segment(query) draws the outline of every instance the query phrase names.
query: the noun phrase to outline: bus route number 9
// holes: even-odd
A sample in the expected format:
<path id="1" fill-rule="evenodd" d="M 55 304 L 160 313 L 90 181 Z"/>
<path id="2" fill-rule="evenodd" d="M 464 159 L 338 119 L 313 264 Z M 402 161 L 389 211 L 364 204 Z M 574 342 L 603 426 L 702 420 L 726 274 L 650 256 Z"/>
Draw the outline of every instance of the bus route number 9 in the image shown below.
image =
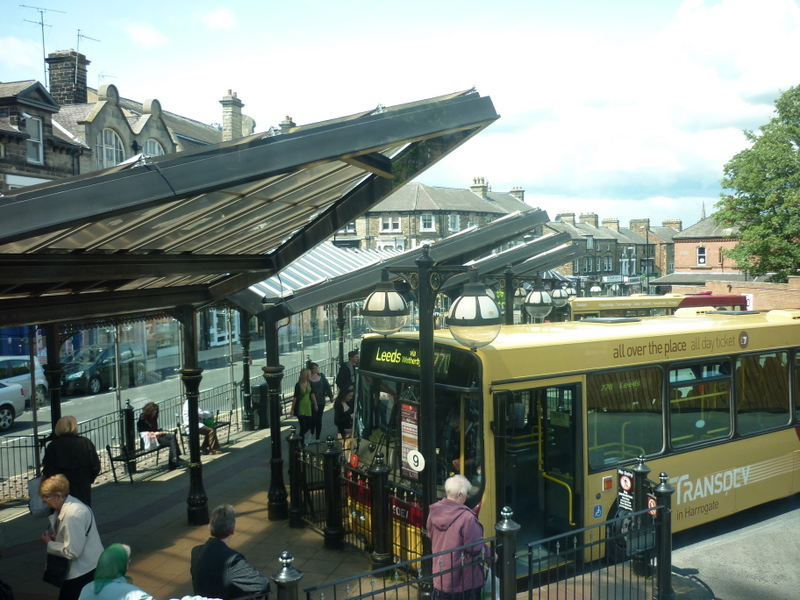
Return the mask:
<path id="1" fill-rule="evenodd" d="M 423 471 L 425 467 L 425 461 L 424 457 L 420 451 L 416 450 L 410 450 L 407 454 L 406 458 L 409 468 L 417 472 Z"/>

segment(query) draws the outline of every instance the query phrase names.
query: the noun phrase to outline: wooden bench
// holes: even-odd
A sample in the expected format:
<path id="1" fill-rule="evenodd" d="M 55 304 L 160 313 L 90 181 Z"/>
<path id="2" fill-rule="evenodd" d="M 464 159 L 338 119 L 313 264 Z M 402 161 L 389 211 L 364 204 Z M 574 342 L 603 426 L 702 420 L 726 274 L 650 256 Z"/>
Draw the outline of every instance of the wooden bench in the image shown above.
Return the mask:
<path id="1" fill-rule="evenodd" d="M 228 413 L 228 420 L 220 420 L 220 410 L 217 410 L 213 418 L 215 424 L 212 428 L 217 432 L 217 438 L 221 446 L 223 443 L 219 435 L 220 429 L 227 429 L 227 433 L 225 443 L 229 443 L 231 426 L 232 422 L 230 419 L 231 412 Z M 178 421 L 178 429 L 183 433 L 188 436 L 188 425 L 181 422 L 181 416 L 176 414 L 176 418 Z"/>
<path id="2" fill-rule="evenodd" d="M 138 459 L 143 457 L 152 453 L 156 453 L 156 465 L 158 465 L 159 453 L 162 450 L 169 452 L 169 446 L 157 444 L 157 447 L 147 450 L 141 447 L 133 452 L 129 452 L 125 445 L 119 448 L 119 454 L 113 454 L 110 444 L 106 446 L 115 483 L 118 483 L 114 462 L 135 463 Z M 131 483 L 133 483 L 133 473 L 134 469 L 128 469 L 128 473 Z M 175 434 L 180 435 L 177 431 Z"/>

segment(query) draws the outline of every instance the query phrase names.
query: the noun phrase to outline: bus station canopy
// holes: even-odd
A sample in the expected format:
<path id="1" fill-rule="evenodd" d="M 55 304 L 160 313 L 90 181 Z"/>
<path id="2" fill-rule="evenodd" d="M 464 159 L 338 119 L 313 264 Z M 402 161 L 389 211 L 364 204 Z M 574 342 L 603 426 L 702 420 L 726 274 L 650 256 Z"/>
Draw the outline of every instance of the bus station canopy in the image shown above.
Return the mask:
<path id="1" fill-rule="evenodd" d="M 268 321 L 280 319 L 320 305 L 363 300 L 380 280 L 382 269 L 415 269 L 415 260 L 422 254 L 419 248 L 411 249 L 391 257 L 376 258 L 372 263 L 336 276 L 324 279 L 318 275 L 319 281 L 305 286 L 291 288 L 291 279 L 300 279 L 303 271 L 307 272 L 316 255 L 328 254 L 332 250 L 319 247 L 270 280 L 257 284 L 230 297 L 233 303 L 253 314 L 257 314 Z M 436 265 L 460 266 L 479 257 L 487 255 L 499 246 L 520 237 L 549 220 L 546 212 L 536 209 L 524 213 L 514 212 L 482 227 L 472 227 L 430 245 L 429 255 Z"/>
<path id="2" fill-rule="evenodd" d="M 376 109 L 329 121 L 259 134 L 187 153 L 142 159 L 108 170 L 20 190 L 0 198 L 0 326 L 54 323 L 152 313 L 183 305 L 202 309 L 277 273 L 499 118 L 490 99 L 470 90 L 418 102 Z"/>

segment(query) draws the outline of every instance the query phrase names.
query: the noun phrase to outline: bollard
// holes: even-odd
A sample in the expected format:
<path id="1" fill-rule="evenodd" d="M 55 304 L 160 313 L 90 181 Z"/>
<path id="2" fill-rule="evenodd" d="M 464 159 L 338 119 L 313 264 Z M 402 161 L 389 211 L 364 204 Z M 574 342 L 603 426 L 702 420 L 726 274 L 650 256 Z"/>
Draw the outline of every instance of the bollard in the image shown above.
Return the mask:
<path id="1" fill-rule="evenodd" d="M 500 594 L 500 600 L 515 600 L 517 594 L 516 581 L 516 538 L 521 526 L 512 520 L 513 510 L 507 506 L 501 510 L 502 520 L 494 526 L 497 533 L 497 561 L 493 563 L 489 576 L 493 577 L 499 564 Z"/>
<path id="2" fill-rule="evenodd" d="M 303 528 L 302 492 L 304 485 L 302 467 L 299 455 L 302 447 L 302 438 L 296 434 L 296 429 L 293 425 L 290 429 L 290 434 L 287 439 L 289 456 L 289 477 L 290 481 L 289 524 L 290 528 Z"/>
<path id="3" fill-rule="evenodd" d="M 632 468 L 633 480 L 634 512 L 643 511 L 647 506 L 648 477 L 652 469 L 645 464 L 645 459 L 644 455 L 639 455 L 636 465 Z M 632 555 L 632 568 L 635 573 L 645 578 L 653 575 L 647 558 L 652 554 L 648 551 L 641 551 Z M 636 521 L 629 537 L 629 543 L 635 543 L 636 547 L 641 547 L 642 539 L 646 528 L 645 521 L 649 521 L 649 517 L 640 515 L 635 517 Z"/>
<path id="4" fill-rule="evenodd" d="M 676 490 L 668 482 L 668 475 L 663 472 L 659 476 L 660 482 L 654 490 L 658 505 L 662 507 L 658 512 L 657 520 L 658 530 L 657 580 L 654 595 L 654 600 L 671 600 L 675 598 L 675 592 L 672 587 L 671 562 L 672 543 L 671 532 L 671 522 L 672 512 L 671 508 L 672 496 Z"/>
<path id="5" fill-rule="evenodd" d="M 341 449 L 336 447 L 333 436 L 328 436 L 326 441 L 327 449 L 323 457 L 324 465 L 325 501 L 327 510 L 326 519 L 326 526 L 324 530 L 324 546 L 329 549 L 341 549 L 344 533 L 342 518 L 343 512 L 342 505 L 343 495 L 341 491 L 341 472 L 340 463 Z"/>
<path id="6" fill-rule="evenodd" d="M 276 587 L 276 594 L 277 600 L 298 600 L 299 596 L 299 583 L 303 576 L 303 573 L 292 567 L 293 557 L 288 551 L 284 551 L 279 558 L 280 563 L 283 565 L 279 572 L 271 577 Z"/>
<path id="7" fill-rule="evenodd" d="M 122 442 L 125 453 L 132 455 L 137 451 L 138 445 L 138 436 L 136 430 L 134 415 L 134 411 L 129 399 L 126 399 L 126 406 L 121 410 L 122 418 Z M 126 463 L 126 468 L 131 475 L 136 473 L 136 463 L 135 459 Z"/>
<path id="8" fill-rule="evenodd" d="M 394 560 L 392 553 L 392 529 L 388 477 L 391 470 L 389 466 L 384 464 L 384 453 L 378 452 L 375 456 L 375 463 L 368 471 L 370 479 L 370 491 L 372 500 L 371 513 L 373 551 L 371 555 L 372 563 L 372 569 L 376 570 L 393 564 Z"/>

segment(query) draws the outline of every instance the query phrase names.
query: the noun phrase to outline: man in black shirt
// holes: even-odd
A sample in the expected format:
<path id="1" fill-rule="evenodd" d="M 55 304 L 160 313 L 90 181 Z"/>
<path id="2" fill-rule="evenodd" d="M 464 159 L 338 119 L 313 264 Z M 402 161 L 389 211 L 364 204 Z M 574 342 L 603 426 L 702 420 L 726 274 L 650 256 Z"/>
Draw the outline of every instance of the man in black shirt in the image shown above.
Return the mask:
<path id="1" fill-rule="evenodd" d="M 225 600 L 262 592 L 268 594 L 270 587 L 269 580 L 248 563 L 243 555 L 228 546 L 235 531 L 235 511 L 231 505 L 221 505 L 211 513 L 209 527 L 211 536 L 204 544 L 193 548 L 191 554 L 191 574 L 194 594 L 212 598 L 219 598 Z"/>
<path id="2" fill-rule="evenodd" d="M 336 378 L 336 385 L 339 390 L 345 390 L 351 387 L 355 390 L 356 376 L 356 369 L 359 359 L 359 353 L 356 349 L 348 353 L 348 361 L 342 364 Z"/>

